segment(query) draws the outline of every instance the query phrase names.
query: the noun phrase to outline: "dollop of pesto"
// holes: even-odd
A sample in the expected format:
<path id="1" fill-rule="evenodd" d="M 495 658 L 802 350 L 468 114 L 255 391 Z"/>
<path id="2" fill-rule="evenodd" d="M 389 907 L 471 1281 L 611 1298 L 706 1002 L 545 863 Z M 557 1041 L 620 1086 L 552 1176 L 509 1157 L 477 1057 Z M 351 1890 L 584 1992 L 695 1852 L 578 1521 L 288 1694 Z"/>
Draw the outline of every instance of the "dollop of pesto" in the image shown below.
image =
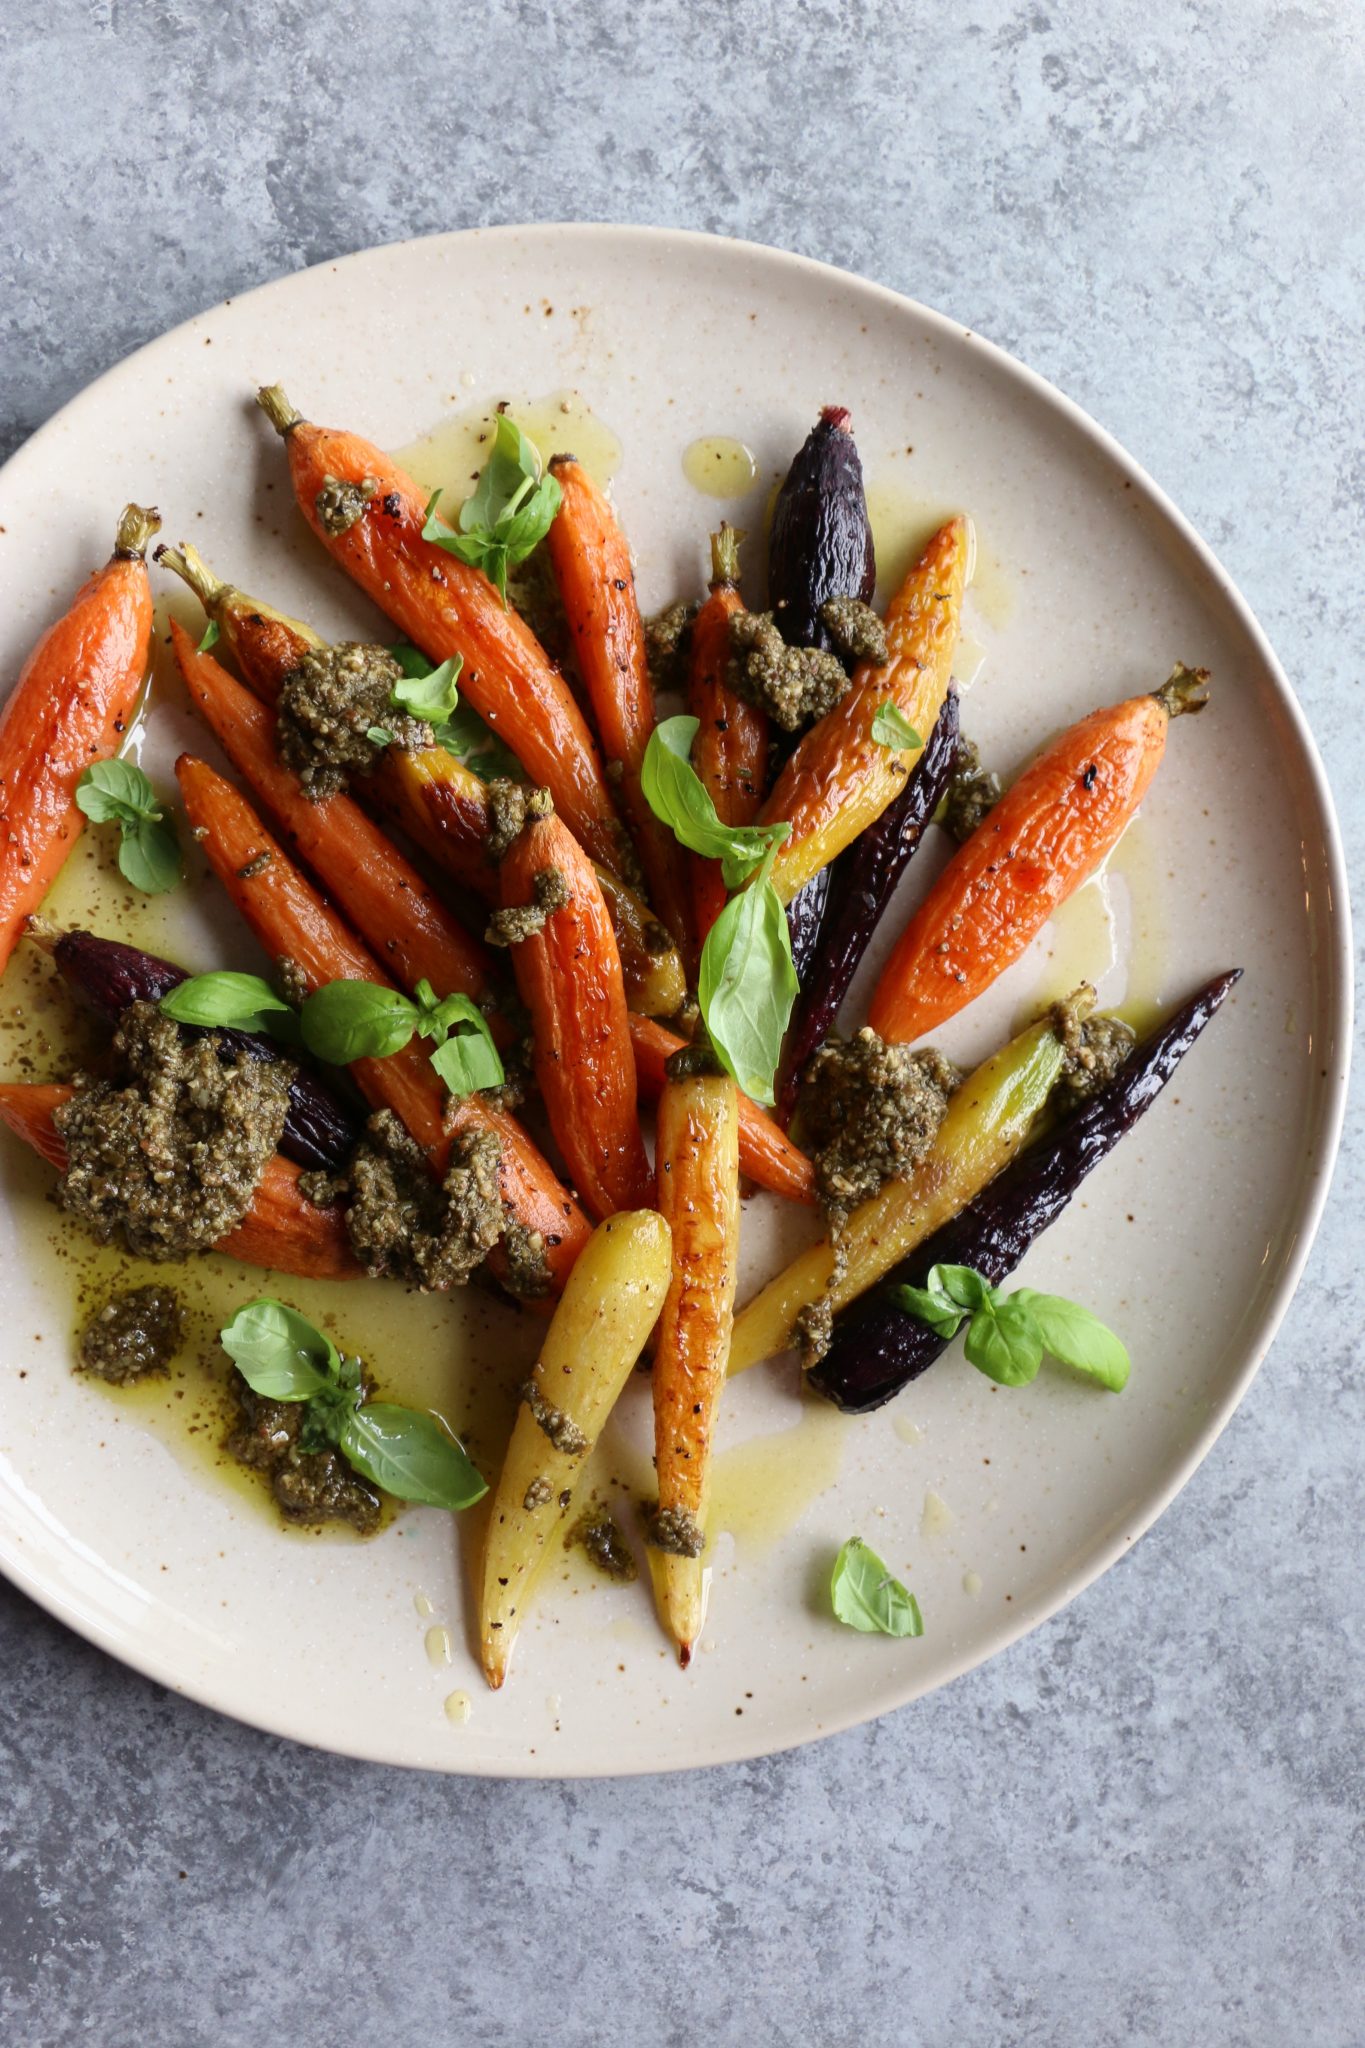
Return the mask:
<path id="1" fill-rule="evenodd" d="M 152 1284 L 116 1293 L 93 1314 L 79 1337 L 77 1369 L 116 1386 L 128 1385 L 150 1377 L 165 1376 L 183 1338 L 183 1310 L 178 1294 L 167 1286 Z"/>
<path id="2" fill-rule="evenodd" d="M 788 646 L 770 613 L 739 611 L 729 621 L 730 658 L 726 678 L 734 693 L 767 713 L 784 731 L 796 732 L 827 714 L 847 693 L 851 681 L 842 661 L 836 654 L 813 648 Z"/>
<path id="3" fill-rule="evenodd" d="M 489 943 L 503 948 L 518 944 L 541 930 L 549 917 L 573 901 L 565 875 L 557 867 L 548 867 L 537 872 L 534 878 L 531 901 L 527 905 L 503 907 L 492 914 L 485 935 Z"/>
<path id="4" fill-rule="evenodd" d="M 319 522 L 326 534 L 332 537 L 341 537 L 363 516 L 368 505 L 378 492 L 379 486 L 375 478 L 367 476 L 359 482 L 349 482 L 327 475 L 314 501 Z"/>
<path id="5" fill-rule="evenodd" d="M 853 1207 L 876 1194 L 888 1181 L 907 1179 L 931 1146 L 959 1080 L 957 1070 L 933 1048 L 917 1050 L 884 1041 L 866 1026 L 851 1041 L 828 1040 L 809 1065 L 799 1099 L 802 1133 L 814 1163 L 818 1196 L 834 1231 L 838 1232 Z"/>
<path id="6" fill-rule="evenodd" d="M 889 649 L 883 621 L 871 607 L 853 595 L 830 598 L 820 606 L 819 618 L 838 652 L 847 663 L 867 662 L 883 667 L 889 660 Z"/>
<path id="7" fill-rule="evenodd" d="M 577 1518 L 564 1537 L 564 1548 L 582 1547 L 591 1563 L 608 1577 L 620 1583 L 633 1583 L 639 1574 L 636 1559 L 606 1503 L 590 1504 Z"/>
<path id="8" fill-rule="evenodd" d="M 423 1151 L 392 1111 L 382 1110 L 373 1115 L 344 1175 L 337 1177 L 318 1174 L 302 1175 L 299 1186 L 307 1199 L 325 1204 L 342 1198 L 346 1203 L 346 1226 L 356 1258 L 372 1277 L 396 1276 L 424 1291 L 442 1291 L 464 1284 L 503 1234 L 504 1216 L 499 1183 L 500 1145 L 492 1132 L 464 1132 L 456 1138 L 443 1179 L 435 1179 Z"/>
<path id="9" fill-rule="evenodd" d="M 355 1472 L 337 1450 L 328 1447 L 305 1449 L 299 1441 L 305 1418 L 304 1403 L 274 1401 L 257 1394 L 235 1370 L 231 1378 L 239 1413 L 237 1424 L 227 1435 L 226 1448 L 242 1465 L 267 1473 L 272 1493 L 287 1522 L 318 1525 L 331 1521 L 343 1521 L 365 1536 L 379 1526 L 382 1499 L 377 1489 Z"/>
<path id="10" fill-rule="evenodd" d="M 656 1507 L 646 1516 L 646 1540 L 650 1546 L 661 1551 L 688 1558 L 700 1557 L 705 1546 L 705 1539 L 695 1517 L 685 1509 Z"/>
<path id="11" fill-rule="evenodd" d="M 487 783 L 485 792 L 488 820 L 485 842 L 490 859 L 496 863 L 501 860 L 529 821 L 549 815 L 554 806 L 549 791 L 505 778 L 494 778 Z"/>
<path id="12" fill-rule="evenodd" d="M 965 736 L 959 739 L 953 773 L 945 802 L 942 823 L 959 844 L 970 838 L 1003 794 L 1003 784 L 998 774 L 982 767 L 979 749 Z"/>
<path id="13" fill-rule="evenodd" d="M 681 690 L 686 686 L 692 623 L 700 606 L 696 602 L 679 600 L 643 622 L 646 660 L 655 693 Z"/>
<path id="14" fill-rule="evenodd" d="M 1051 1105 L 1063 1117 L 1092 1097 L 1115 1076 L 1136 1043 L 1136 1031 L 1117 1015 L 1100 1015 L 1071 1021 L 1063 1029 L 1063 1043 L 1066 1055 L 1063 1070 L 1052 1092 Z"/>
<path id="15" fill-rule="evenodd" d="M 310 650 L 284 678 L 279 696 L 275 746 L 280 760 L 297 775 L 306 795 L 316 802 L 344 791 L 353 777 L 373 771 L 385 745 L 368 737 L 373 730 L 388 735 L 388 742 L 407 752 L 435 745 L 433 727 L 390 704 L 391 690 L 404 672 L 386 648 L 366 643 L 345 642 Z"/>
<path id="16" fill-rule="evenodd" d="M 53 1116 L 67 1151 L 67 1165 L 59 1186 L 59 1204 L 104 1243 L 120 1235 L 133 1253 L 155 1260 L 180 1260 L 219 1241 L 241 1222 L 283 1130 L 294 1068 L 287 1060 L 220 1059 L 220 1035 L 211 1031 L 191 1039 L 153 1003 L 137 1002 L 123 1012 L 112 1046 L 114 1079 L 77 1075 L 75 1093 Z"/>
<path id="17" fill-rule="evenodd" d="M 562 1410 L 546 1400 L 533 1377 L 525 1383 L 521 1391 L 521 1398 L 539 1427 L 556 1450 L 566 1455 L 582 1455 L 589 1447 L 589 1440 L 579 1426 Z"/>

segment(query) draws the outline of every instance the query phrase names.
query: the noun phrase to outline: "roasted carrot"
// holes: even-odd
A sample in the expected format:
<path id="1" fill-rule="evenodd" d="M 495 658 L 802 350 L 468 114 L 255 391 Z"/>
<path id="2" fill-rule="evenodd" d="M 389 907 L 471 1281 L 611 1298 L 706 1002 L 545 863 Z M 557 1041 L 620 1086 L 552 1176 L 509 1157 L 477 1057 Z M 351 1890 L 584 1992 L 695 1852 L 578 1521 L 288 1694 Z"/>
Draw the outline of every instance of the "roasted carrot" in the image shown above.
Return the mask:
<path id="1" fill-rule="evenodd" d="M 350 979 L 392 985 L 382 969 L 269 834 L 243 796 L 200 760 L 182 755 L 176 769 L 189 817 L 208 860 L 268 955 L 289 957 L 311 990 L 335 980 Z M 521 1225 L 544 1240 L 546 1262 L 558 1290 L 588 1234 L 587 1220 L 515 1118 L 476 1094 L 449 1102 L 425 1052 L 412 1044 L 387 1058 L 358 1060 L 348 1069 L 368 1101 L 392 1110 L 427 1154 L 435 1173 L 442 1170 L 456 1135 L 469 1130 L 491 1130 L 501 1144 L 500 1178 L 503 1203 Z M 496 1247 L 489 1263 L 500 1273 L 507 1270 Z"/>
<path id="2" fill-rule="evenodd" d="M 651 1565 L 660 1617 L 687 1667 L 704 1619 L 704 1548 L 715 1418 L 726 1377 L 737 1275 L 739 1232 L 739 1147 L 738 1091 L 706 1044 L 690 1045 L 670 1059 L 657 1122 L 657 1207 L 672 1231 L 672 1275 L 658 1326 L 652 1375 L 659 1502 L 650 1529 Z"/>
<path id="3" fill-rule="evenodd" d="M 656 717 L 630 548 L 608 499 L 573 455 L 554 456 L 549 467 L 562 492 L 561 504 L 546 539 L 551 566 L 569 625 L 574 650 L 609 770 L 619 774 L 622 806 L 643 865 L 654 910 L 679 944 L 687 945 L 691 904 L 674 836 L 653 813 L 641 790 L 641 767 Z"/>
<path id="4" fill-rule="evenodd" d="M 301 1167 L 277 1154 L 269 1160 L 245 1219 L 213 1248 L 238 1260 L 300 1277 L 336 1279 L 353 1277 L 359 1270 L 350 1249 L 343 1213 L 338 1205 L 316 1206 L 303 1198 L 297 1187 Z M 71 1085 L 0 1083 L 0 1120 L 58 1171 L 66 1170 L 66 1150 L 53 1116 L 74 1092 Z"/>
<path id="5" fill-rule="evenodd" d="M 1108 855 L 1138 807 L 1162 759 L 1171 718 L 1202 708 L 1208 697 L 1208 673 L 1178 665 L 1161 690 L 1094 712 L 1066 731 L 1030 765 L 954 857 L 896 943 L 873 996 L 868 1023 L 884 1037 L 906 1042 L 932 1031 L 973 1000 L 1023 951 L 1055 910 Z"/>
<path id="6" fill-rule="evenodd" d="M 693 621 L 687 708 L 700 721 L 692 749 L 693 766 L 712 799 L 719 817 L 727 824 L 751 825 L 761 805 L 768 744 L 768 716 L 733 693 L 725 682 L 729 656 L 729 619 L 744 606 L 738 587 L 738 549 L 743 536 L 725 524 L 711 538 L 712 575 L 708 598 Z M 695 854 L 690 857 L 696 946 L 700 947 L 728 898 L 719 861 Z"/>
<path id="7" fill-rule="evenodd" d="M 949 683 L 970 559 L 971 527 L 965 518 L 953 518 L 939 530 L 893 599 L 885 623 L 891 660 L 885 665 L 859 664 L 847 695 L 801 739 L 762 807 L 761 822 L 789 821 L 792 833 L 777 852 L 771 879 L 784 901 L 790 901 L 810 878 L 829 863 L 887 808 L 916 764 L 936 720 Z M 919 735 L 921 745 L 898 750 L 879 743 L 871 734 L 877 712 L 885 702 L 893 705 Z"/>
<path id="8" fill-rule="evenodd" d="M 498 872 L 486 849 L 490 822 L 487 783 L 441 747 L 408 752 L 391 748 L 381 757 L 374 775 L 354 791 L 361 807 L 400 827 L 450 878 L 491 904 L 498 903 Z M 285 675 L 310 650 L 326 644 L 308 624 L 290 618 L 216 576 L 191 546 L 159 549 L 156 560 L 182 577 L 199 597 L 256 696 L 273 706 Z M 637 893 L 599 864 L 598 875 L 611 912 L 631 1006 L 648 1015 L 673 1016 L 686 997 L 683 964 L 671 939 Z"/>
<path id="9" fill-rule="evenodd" d="M 83 818 L 75 803 L 76 784 L 89 763 L 115 753 L 131 718 L 147 669 L 153 611 L 145 559 L 146 544 L 161 524 L 155 511 L 129 504 L 120 515 L 112 559 L 83 585 L 68 611 L 42 635 L 23 666 L 17 684 L 0 712 L 0 971 L 8 961 L 29 914 L 38 908 L 82 829 Z"/>
<path id="10" fill-rule="evenodd" d="M 261 406 L 286 444 L 292 483 L 305 518 L 324 545 L 388 616 L 434 661 L 462 657 L 461 690 L 492 728 L 511 746 L 535 782 L 550 787 L 560 813 L 592 856 L 618 872 L 628 856 L 594 741 L 569 688 L 526 625 L 482 573 L 422 538 L 426 503 L 417 485 L 380 450 L 355 434 L 316 427 L 298 415 L 278 385 L 259 392 Z"/>
<path id="11" fill-rule="evenodd" d="M 383 832 L 349 797 L 340 794 L 317 802 L 305 795 L 295 775 L 279 761 L 274 742 L 274 715 L 173 620 L 171 629 L 174 651 L 190 695 L 254 797 L 278 824 L 288 845 L 330 889 L 351 924 L 400 985 L 409 989 L 425 977 L 440 996 L 458 991 L 481 1003 L 497 994 L 497 980 L 489 950 L 465 930 Z"/>
<path id="12" fill-rule="evenodd" d="M 806 1205 L 815 1204 L 814 1169 L 808 1157 L 795 1146 L 778 1124 L 743 1092 L 738 1097 L 740 1169 L 745 1175 L 770 1191 Z M 686 1041 L 654 1020 L 631 1011 L 629 1025 L 640 1099 L 657 1102 L 665 1085 L 667 1060 L 684 1047 Z"/>
<path id="13" fill-rule="evenodd" d="M 542 799 L 503 859 L 501 867 L 503 918 L 518 988 L 532 1019 L 534 1068 L 554 1136 L 585 1205 L 599 1219 L 620 1210 L 647 1206 L 652 1192 L 652 1177 L 640 1130 L 626 1001 L 618 951 L 606 905 L 592 866 L 572 834 Z"/>

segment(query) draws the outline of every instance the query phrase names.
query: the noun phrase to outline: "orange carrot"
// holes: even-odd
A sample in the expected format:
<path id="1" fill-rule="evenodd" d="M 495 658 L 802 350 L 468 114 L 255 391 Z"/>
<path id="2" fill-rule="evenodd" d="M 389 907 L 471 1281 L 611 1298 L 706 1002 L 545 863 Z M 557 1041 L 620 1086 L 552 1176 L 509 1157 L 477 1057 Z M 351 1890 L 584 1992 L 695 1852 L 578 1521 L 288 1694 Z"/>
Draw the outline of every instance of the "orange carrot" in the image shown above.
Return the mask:
<path id="1" fill-rule="evenodd" d="M 15 688 L 0 712 L 0 971 L 8 961 L 29 914 L 38 908 L 83 827 L 74 792 L 80 775 L 91 762 L 113 755 L 131 718 L 148 665 L 153 614 L 144 551 L 160 523 L 155 511 L 129 504 L 120 517 L 113 557 L 79 591 L 69 610 L 43 634 L 24 665 Z"/>
<path id="2" fill-rule="evenodd" d="M 459 991 L 480 1003 L 498 992 L 493 963 L 486 946 L 468 934 L 378 826 L 345 794 L 314 802 L 304 794 L 296 776 L 279 761 L 274 742 L 275 716 L 173 620 L 171 631 L 175 654 L 191 696 L 251 792 L 281 828 L 287 844 L 331 890 L 352 925 L 401 986 L 410 989 L 425 977 L 439 996 Z"/>
<path id="3" fill-rule="evenodd" d="M 724 824 L 750 825 L 761 805 L 768 741 L 768 720 L 765 713 L 736 696 L 727 685 L 730 617 L 744 607 L 738 588 L 738 548 L 743 535 L 724 524 L 711 538 L 712 574 L 709 597 L 693 621 L 687 708 L 700 722 L 692 749 L 692 761 Z M 691 860 L 696 945 L 700 947 L 728 899 L 720 861 L 693 854 Z"/>
<path id="4" fill-rule="evenodd" d="M 192 827 L 204 831 L 201 848 L 268 955 L 291 958 L 311 991 L 334 980 L 352 979 L 392 986 L 379 966 L 261 824 L 245 799 L 202 761 L 182 755 L 176 770 Z M 386 1058 L 357 1060 L 348 1069 L 368 1101 L 392 1110 L 427 1154 L 434 1172 L 442 1172 L 456 1134 L 469 1130 L 491 1130 L 501 1144 L 500 1181 L 503 1202 L 520 1224 L 541 1236 L 555 1289 L 560 1288 L 588 1234 L 587 1220 L 515 1118 L 477 1094 L 449 1101 L 426 1053 L 413 1044 Z M 489 1258 L 495 1271 L 507 1271 L 499 1246 Z"/>
<path id="5" fill-rule="evenodd" d="M 498 872 L 486 849 L 490 820 L 486 782 L 440 747 L 407 752 L 390 748 L 380 758 L 374 775 L 355 788 L 358 802 L 398 826 L 455 881 L 490 904 L 499 901 Z M 267 705 L 274 705 L 284 678 L 306 653 L 325 644 L 311 627 L 276 611 L 216 576 L 192 546 L 159 549 L 156 559 L 182 577 L 195 592 L 237 662 L 251 691 Z M 687 993 L 682 961 L 639 895 L 599 864 L 599 875 L 616 933 L 631 1006 L 650 1015 L 674 1015 Z"/>
<path id="6" fill-rule="evenodd" d="M 574 456 L 555 456 L 549 468 L 561 487 L 562 501 L 546 539 L 552 569 L 569 624 L 577 660 L 608 764 L 620 774 L 623 807 L 643 863 L 654 910 L 679 943 L 687 942 L 691 910 L 674 834 L 654 815 L 641 789 L 641 767 L 656 718 L 630 549 L 608 499 Z"/>
<path id="7" fill-rule="evenodd" d="M 649 1206 L 653 1180 L 640 1131 L 627 1011 L 619 956 L 607 908 L 591 864 L 564 823 L 549 811 L 531 817 L 501 862 L 504 913 L 542 904 L 546 912 L 538 927 L 510 941 L 517 986 L 532 1018 L 534 1067 L 554 1135 L 585 1205 L 600 1219 L 617 1211 Z M 548 885 L 559 877 L 558 899 Z"/>
<path id="8" fill-rule="evenodd" d="M 809 1206 L 816 1200 L 813 1166 L 773 1119 L 741 1091 L 739 1095 L 739 1160 L 742 1173 L 770 1191 Z M 629 1025 L 640 1099 L 657 1102 L 665 1084 L 666 1060 L 687 1042 L 652 1019 L 631 1012 Z"/>
<path id="9" fill-rule="evenodd" d="M 506 607 L 485 575 L 421 537 L 426 504 L 417 485 L 378 448 L 351 433 L 315 427 L 298 416 L 278 386 L 260 392 L 261 405 L 286 444 L 293 487 L 304 516 L 333 556 L 432 661 L 461 656 L 460 691 L 518 755 L 533 780 L 550 788 L 560 812 L 592 856 L 617 871 L 627 855 L 596 747 L 570 690 L 516 610 Z"/>
<path id="10" fill-rule="evenodd" d="M 704 1618 L 706 1580 L 701 1560 L 709 1504 L 714 1430 L 730 1352 L 739 1245 L 738 1091 L 708 1046 L 688 1046 L 671 1064 L 659 1106 L 657 1132 L 657 1207 L 672 1231 L 672 1278 L 657 1327 L 652 1376 L 659 1511 L 650 1530 L 651 1568 L 661 1621 L 677 1646 L 682 1667 L 688 1667 Z"/>
<path id="11" fill-rule="evenodd" d="M 873 996 L 868 1023 L 883 1037 L 905 1042 L 935 1029 L 974 999 L 1020 955 L 1055 910 L 1107 856 L 1139 805 L 1163 757 L 1170 720 L 1207 702 L 1207 672 L 1178 666 L 1162 690 L 1094 712 L 1061 735 L 1021 776 L 957 853 L 898 940 Z"/>
<path id="12" fill-rule="evenodd" d="M 359 1270 L 350 1248 L 342 1210 L 338 1205 L 318 1206 L 305 1200 L 297 1188 L 301 1167 L 277 1154 L 269 1160 L 245 1218 L 213 1248 L 236 1259 L 299 1277 L 337 1279 L 353 1277 Z M 70 1085 L 0 1083 L 0 1120 L 59 1172 L 66 1169 L 66 1150 L 53 1115 L 75 1092 Z"/>
<path id="13" fill-rule="evenodd" d="M 885 665 L 859 664 L 847 695 L 803 737 L 779 776 L 761 811 L 761 822 L 789 821 L 792 831 L 777 853 L 770 879 L 787 902 L 882 813 L 902 788 L 935 724 L 950 678 L 970 557 L 971 529 L 968 520 L 956 517 L 938 531 L 887 610 L 886 631 L 891 660 Z M 920 745 L 903 749 L 887 747 L 872 737 L 872 727 L 881 705 L 891 703 L 919 735 Z"/>

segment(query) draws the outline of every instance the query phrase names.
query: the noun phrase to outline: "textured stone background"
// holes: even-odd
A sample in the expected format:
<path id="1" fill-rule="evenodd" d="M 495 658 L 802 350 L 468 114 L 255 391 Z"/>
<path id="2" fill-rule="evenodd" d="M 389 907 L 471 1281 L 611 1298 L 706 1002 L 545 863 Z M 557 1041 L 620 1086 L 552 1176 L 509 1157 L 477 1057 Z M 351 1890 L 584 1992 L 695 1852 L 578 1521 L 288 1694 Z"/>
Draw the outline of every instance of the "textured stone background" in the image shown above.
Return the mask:
<path id="1" fill-rule="evenodd" d="M 305 1753 L 218 1720 L 120 1669 L 0 1588 L 0 2038 L 10 2047 L 362 2042 L 767 2043 L 864 2048 L 910 2043 L 1339 2048 L 1365 2042 L 1361 1920 L 1360 1222 L 1365 1154 L 1356 1131 L 1307 1280 L 1266 1369 L 1211 1460 L 1137 1551 L 1053 1624 L 946 1693 L 864 1730 L 772 1762 L 671 1780 L 544 1787 L 415 1778 Z M 767 5 L 764 0 L 353 6 L 136 0 L 9 0 L 0 15 L 2 443 L 5 452 L 123 353 L 224 294 L 361 245 L 472 223 L 573 217 L 687 224 L 786 245 L 902 287 L 1015 350 L 1113 428 L 1210 536 L 1290 664 L 1359 841 L 1362 625 L 1362 27 L 1352 0 L 1125 0 Z"/>

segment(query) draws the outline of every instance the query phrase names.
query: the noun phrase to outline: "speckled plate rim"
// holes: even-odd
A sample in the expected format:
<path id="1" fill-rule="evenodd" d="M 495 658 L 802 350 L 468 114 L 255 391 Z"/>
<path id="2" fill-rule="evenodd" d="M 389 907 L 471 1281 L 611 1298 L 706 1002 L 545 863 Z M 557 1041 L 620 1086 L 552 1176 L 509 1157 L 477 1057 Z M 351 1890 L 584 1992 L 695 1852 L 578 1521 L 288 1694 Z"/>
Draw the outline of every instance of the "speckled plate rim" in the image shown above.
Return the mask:
<path id="1" fill-rule="evenodd" d="M 232 298 L 233 306 L 283 303 L 298 280 L 313 271 L 346 272 L 385 250 L 513 241 L 529 233 L 584 239 L 606 236 L 650 249 L 725 247 L 786 273 L 865 295 L 881 308 L 911 314 L 945 345 L 974 352 L 1014 381 L 1076 434 L 1135 490 L 1203 574 L 1255 651 L 1295 739 L 1321 838 L 1314 850 L 1325 876 L 1328 955 L 1320 964 L 1328 1068 L 1315 1129 L 1305 1147 L 1296 1207 L 1284 1220 L 1290 1246 L 1254 1327 L 1244 1335 L 1242 1363 L 1163 1483 L 1153 1489 L 1124 1525 L 1044 1595 L 1022 1604 L 985 1639 L 924 1682 L 908 1681 L 897 1699 L 864 1714 L 856 1705 L 790 1741 L 747 1743 L 741 1738 L 678 1769 L 747 1761 L 834 1735 L 940 1689 L 1005 1650 L 1058 1612 L 1115 1564 L 1154 1523 L 1202 1463 L 1240 1403 L 1280 1327 L 1304 1269 L 1325 1207 L 1344 1122 L 1349 1076 L 1353 1010 L 1352 937 L 1343 841 L 1321 754 L 1287 675 L 1251 608 L 1210 547 L 1178 507 L 1111 434 L 1053 384 L 996 344 L 909 296 L 841 268 L 761 243 L 685 229 L 601 223 L 531 222 L 398 239 L 281 276 Z M 87 1614 L 12 1549 L 0 1527 L 0 1573 L 46 1611 L 106 1652 L 176 1693 L 261 1731 L 358 1759 L 424 1769 L 376 1745 L 319 1744 L 280 1713 L 257 1718 L 222 1706 L 210 1686 L 184 1685 L 170 1659 L 130 1649 L 117 1633 Z M 0 482 L 19 463 L 42 458 L 45 445 L 94 394 L 116 395 L 121 381 L 135 379 L 146 357 L 214 311 L 211 305 L 139 348 L 76 394 L 0 466 Z M 450 1773 L 538 1778 L 654 1775 L 647 1760 L 570 1774 L 528 1757 L 523 1768 L 486 1770 L 452 1759 Z"/>

